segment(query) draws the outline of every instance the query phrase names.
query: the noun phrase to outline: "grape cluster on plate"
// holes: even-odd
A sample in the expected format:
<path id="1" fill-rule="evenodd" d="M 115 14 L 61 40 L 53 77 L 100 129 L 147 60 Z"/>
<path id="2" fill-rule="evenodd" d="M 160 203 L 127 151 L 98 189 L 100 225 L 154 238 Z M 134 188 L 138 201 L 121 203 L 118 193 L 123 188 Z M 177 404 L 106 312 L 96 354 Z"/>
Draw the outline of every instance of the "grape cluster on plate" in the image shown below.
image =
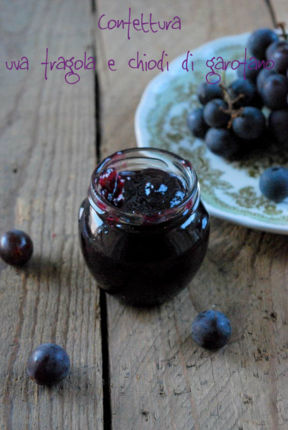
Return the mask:
<path id="1" fill-rule="evenodd" d="M 277 142 L 279 150 L 288 151 L 288 44 L 287 35 L 283 30 L 283 36 L 278 36 L 276 32 L 270 29 L 258 29 L 249 36 L 247 48 L 251 55 L 245 69 L 243 64 L 237 70 L 237 79 L 227 86 L 202 82 L 198 88 L 197 95 L 202 106 L 188 113 L 187 122 L 190 131 L 197 137 L 204 139 L 209 150 L 229 160 L 236 159 L 248 155 L 252 150 L 267 147 L 267 142 L 272 140 Z M 274 166 L 264 171 L 260 178 L 259 186 L 262 193 L 268 198 L 278 202 L 288 197 L 288 168 L 280 166 Z M 257 60 L 263 61 L 263 67 L 257 68 Z M 264 115 L 263 110 L 264 106 L 269 113 Z"/>

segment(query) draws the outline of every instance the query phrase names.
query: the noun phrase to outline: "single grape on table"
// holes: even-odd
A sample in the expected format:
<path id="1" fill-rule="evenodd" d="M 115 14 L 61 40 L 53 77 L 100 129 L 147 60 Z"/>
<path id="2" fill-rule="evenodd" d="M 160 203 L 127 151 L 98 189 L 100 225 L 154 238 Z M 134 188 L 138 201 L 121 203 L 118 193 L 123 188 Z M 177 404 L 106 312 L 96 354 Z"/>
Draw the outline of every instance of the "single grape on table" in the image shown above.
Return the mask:
<path id="1" fill-rule="evenodd" d="M 46 343 L 38 346 L 31 354 L 28 360 L 27 369 L 28 376 L 39 385 L 44 385 L 51 386 L 57 384 L 65 378 L 69 372 L 70 368 L 70 360 L 66 351 L 59 345 L 51 343 Z"/>
<path id="2" fill-rule="evenodd" d="M 231 325 L 229 320 L 226 315 L 218 311 L 214 310 L 207 310 L 197 315 L 192 324 L 192 337 L 195 342 L 200 346 L 211 351 L 216 350 L 226 345 L 229 340 L 231 336 Z"/>
<path id="3" fill-rule="evenodd" d="M 30 259 L 33 253 L 33 242 L 28 234 L 21 230 L 14 229 L 7 232 L 0 237 L 0 256 L 7 264 L 15 266 L 21 266 L 27 263 Z"/>

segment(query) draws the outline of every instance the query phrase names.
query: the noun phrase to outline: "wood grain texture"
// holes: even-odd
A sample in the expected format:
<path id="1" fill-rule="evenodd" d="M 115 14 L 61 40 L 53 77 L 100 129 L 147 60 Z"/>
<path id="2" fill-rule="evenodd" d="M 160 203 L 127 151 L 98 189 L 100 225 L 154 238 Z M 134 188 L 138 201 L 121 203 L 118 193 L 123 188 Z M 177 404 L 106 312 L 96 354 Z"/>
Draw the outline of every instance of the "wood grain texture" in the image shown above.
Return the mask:
<path id="1" fill-rule="evenodd" d="M 90 173 L 95 163 L 94 82 L 93 71 L 82 73 L 80 82 L 75 85 L 65 84 L 63 71 L 54 71 L 48 74 L 48 80 L 44 81 L 43 68 L 40 64 L 45 58 L 45 48 L 49 48 L 51 59 L 55 60 L 60 54 L 66 58 L 73 56 L 82 58 L 85 50 L 91 54 L 92 26 L 90 2 L 73 0 L 54 1 L 18 0 L 11 2 L 2 2 L 0 35 L 1 39 L 0 135 L 1 181 L 0 232 L 15 227 L 23 229 L 30 234 L 34 242 L 34 257 L 24 270 L 16 270 L 0 262 L 0 358 L 0 428 L 10 430 L 103 429 L 101 340 L 99 314 L 99 294 L 85 267 L 79 248 L 77 217 L 78 209 L 87 192 Z M 55 342 L 65 347 L 71 359 L 71 374 L 63 384 L 51 389 L 36 386 L 26 375 L 26 361 L 32 349 L 43 342 Z M 5 60 L 16 59 L 26 55 L 30 61 L 30 70 L 9 72 L 3 66 Z"/>
<path id="2" fill-rule="evenodd" d="M 284 0 L 270 0 L 271 2 L 271 4 L 274 9 L 276 17 L 278 22 L 285 22 L 287 26 L 288 24 L 288 6 L 286 1 Z"/>
<path id="3" fill-rule="evenodd" d="M 287 299 L 288 249 L 287 238 L 253 231 L 212 218 L 210 245 L 205 262 L 189 288 L 172 301 L 152 311 L 140 311 L 125 307 L 109 296 L 108 303 L 112 420 L 114 430 L 170 429 L 179 430 L 287 430 L 287 369 L 288 359 L 287 326 L 288 316 Z M 209 40 L 223 35 L 240 33 L 264 26 L 271 26 L 271 20 L 264 0 L 248 1 L 193 1 L 176 4 L 171 0 L 156 3 L 149 0 L 145 3 L 134 0 L 132 10 L 136 17 L 142 12 L 160 18 L 178 15 L 183 19 L 183 29 L 180 33 L 163 32 L 153 36 L 133 33 L 132 40 L 128 42 L 123 32 L 96 31 L 102 114 L 102 157 L 116 150 L 135 145 L 133 121 L 135 110 L 145 86 L 154 74 L 128 70 L 126 61 L 139 50 L 157 58 L 164 48 L 172 58 Z M 216 354 L 209 353 L 197 347 L 190 338 L 191 322 L 198 312 L 213 306 L 231 317 L 233 335 L 230 344 Z M 97 0 L 97 16 L 103 13 L 112 18 L 125 18 L 129 7 L 110 0 Z M 118 72 L 107 71 L 108 58 L 115 58 Z"/>

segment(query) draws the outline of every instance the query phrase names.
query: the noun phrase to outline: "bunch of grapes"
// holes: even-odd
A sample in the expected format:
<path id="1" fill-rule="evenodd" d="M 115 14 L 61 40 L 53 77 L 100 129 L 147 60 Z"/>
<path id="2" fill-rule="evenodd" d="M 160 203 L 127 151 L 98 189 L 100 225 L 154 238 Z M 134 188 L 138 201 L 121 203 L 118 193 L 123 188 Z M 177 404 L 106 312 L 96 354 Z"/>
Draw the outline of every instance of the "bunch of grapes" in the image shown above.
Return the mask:
<path id="1" fill-rule="evenodd" d="M 204 139 L 207 146 L 212 152 L 227 159 L 236 159 L 245 155 L 255 148 L 264 147 L 267 143 L 267 137 L 279 143 L 279 150 L 288 150 L 288 44 L 287 35 L 283 29 L 283 37 L 279 38 L 276 32 L 270 29 L 258 29 L 251 34 L 248 40 L 248 50 L 252 56 L 246 66 L 245 75 L 243 67 L 237 69 L 237 78 L 227 87 L 204 82 L 200 84 L 197 93 L 198 98 L 202 106 L 188 113 L 187 122 L 190 131 L 197 137 Z M 288 169 L 280 166 L 276 166 L 265 171 L 260 177 L 260 190 L 267 197 L 278 202 L 288 197 Z M 255 59 L 263 61 L 263 64 L 274 64 L 273 68 L 263 68 L 257 69 Z M 263 107 L 268 108 L 269 114 L 267 118 L 262 111 Z"/>

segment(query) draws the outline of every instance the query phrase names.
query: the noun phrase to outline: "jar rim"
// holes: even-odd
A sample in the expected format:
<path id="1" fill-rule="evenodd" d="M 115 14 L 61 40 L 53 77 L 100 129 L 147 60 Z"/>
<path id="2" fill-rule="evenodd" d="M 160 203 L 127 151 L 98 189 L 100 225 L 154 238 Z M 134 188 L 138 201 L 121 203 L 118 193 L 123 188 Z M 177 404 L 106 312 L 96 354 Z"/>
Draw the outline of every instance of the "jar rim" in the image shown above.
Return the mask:
<path id="1" fill-rule="evenodd" d="M 96 167 L 92 173 L 88 197 L 91 205 L 100 215 L 107 216 L 110 221 L 115 220 L 120 223 L 140 225 L 143 224 L 157 224 L 173 219 L 187 210 L 195 210 L 198 206 L 200 198 L 200 189 L 196 172 L 189 161 L 172 152 L 161 149 L 150 147 L 134 147 L 115 152 L 102 160 Z M 115 206 L 104 198 L 96 186 L 97 180 L 102 172 L 110 167 L 113 163 L 135 159 L 142 159 L 146 160 L 153 159 L 163 162 L 167 166 L 171 164 L 185 175 L 186 183 L 186 195 L 182 202 L 178 205 L 172 208 L 168 208 L 158 212 L 150 218 L 145 215 L 138 213 L 133 213 L 125 211 Z"/>

